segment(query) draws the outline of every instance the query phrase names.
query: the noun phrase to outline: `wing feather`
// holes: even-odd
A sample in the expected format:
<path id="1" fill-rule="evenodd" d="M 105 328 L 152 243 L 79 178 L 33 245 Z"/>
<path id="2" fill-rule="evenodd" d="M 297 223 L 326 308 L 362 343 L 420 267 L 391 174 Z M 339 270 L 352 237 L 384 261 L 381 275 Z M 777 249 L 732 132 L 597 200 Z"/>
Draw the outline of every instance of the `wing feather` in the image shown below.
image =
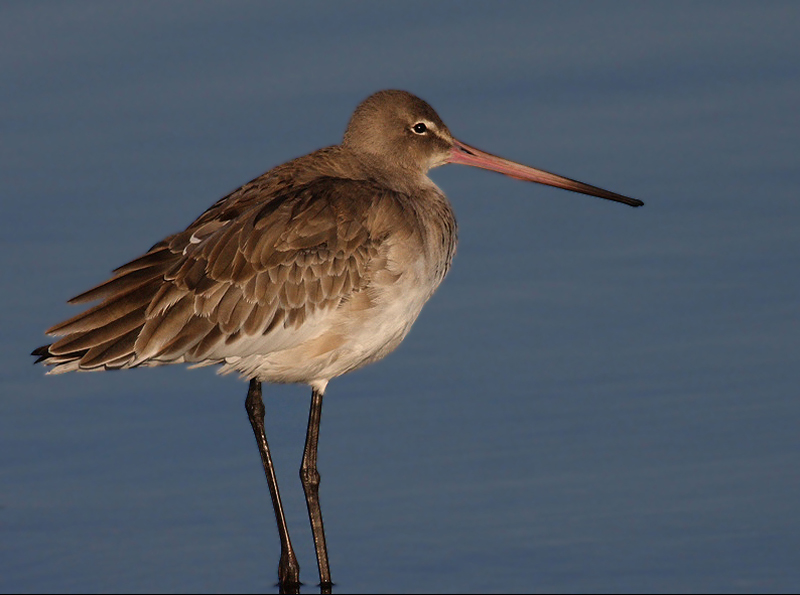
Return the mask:
<path id="1" fill-rule="evenodd" d="M 237 355 L 236 346 L 241 341 L 258 340 L 259 353 L 267 354 L 272 348 L 289 348 L 305 334 L 296 332 L 310 320 L 350 300 L 354 293 L 366 290 L 371 280 L 371 263 L 386 235 L 370 229 L 373 208 L 383 191 L 357 180 L 317 176 L 300 185 L 292 183 L 272 171 L 221 200 L 182 232 L 166 238 L 142 256 L 117 269 L 113 278 L 74 298 L 75 303 L 102 299 L 99 304 L 47 331 L 65 338 L 36 352 L 44 362 L 67 370 L 161 364 L 176 361 L 214 363 Z"/>
<path id="2" fill-rule="evenodd" d="M 187 322 L 176 336 L 165 344 L 156 354 L 154 357 L 168 361 L 178 359 L 189 350 L 197 345 L 216 327 L 214 323 L 206 317 L 194 316 Z"/>
<path id="3" fill-rule="evenodd" d="M 130 331 L 116 338 L 94 347 L 80 357 L 79 361 L 81 369 L 110 368 L 112 363 L 118 361 L 128 362 L 139 332 L 137 328 Z"/>

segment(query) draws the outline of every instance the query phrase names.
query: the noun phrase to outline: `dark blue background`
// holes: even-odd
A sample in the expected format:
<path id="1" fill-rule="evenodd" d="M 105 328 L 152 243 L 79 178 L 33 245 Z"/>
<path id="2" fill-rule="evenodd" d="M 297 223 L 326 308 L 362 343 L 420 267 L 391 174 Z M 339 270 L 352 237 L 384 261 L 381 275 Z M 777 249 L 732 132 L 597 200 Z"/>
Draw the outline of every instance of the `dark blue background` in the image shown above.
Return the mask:
<path id="1" fill-rule="evenodd" d="M 800 582 L 799 223 L 800 7 L 795 3 L 335 3 L 25 3 L 0 5 L 0 265 L 2 272 L 0 362 L 0 588 L 1 592 L 260 591 L 274 589 L 279 548 L 268 493 L 243 404 L 245 383 L 179 367 L 46 378 L 27 353 L 47 340 L 42 330 L 75 312 L 64 302 L 188 222 L 228 191 L 289 158 L 338 142 L 354 106 L 380 88 L 404 88 L 430 101 L 457 137 L 488 151 L 645 200 L 639 210 L 462 167 L 446 167 L 431 174 L 455 203 L 461 240 L 453 270 L 399 350 L 383 362 L 332 382 L 327 392 L 321 444 L 322 499 L 336 592 L 674 592 L 794 592 Z M 266 387 L 267 425 L 307 591 L 314 592 L 316 569 L 298 474 L 310 391 L 305 387 Z"/>

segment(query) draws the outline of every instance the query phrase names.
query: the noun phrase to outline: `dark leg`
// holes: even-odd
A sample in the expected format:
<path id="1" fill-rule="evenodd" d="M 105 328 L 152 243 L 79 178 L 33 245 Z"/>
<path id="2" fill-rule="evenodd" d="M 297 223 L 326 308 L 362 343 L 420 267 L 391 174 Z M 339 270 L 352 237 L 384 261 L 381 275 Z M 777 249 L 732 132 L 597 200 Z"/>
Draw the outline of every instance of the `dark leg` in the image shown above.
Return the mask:
<path id="1" fill-rule="evenodd" d="M 266 437 L 264 422 L 265 409 L 262 398 L 261 382 L 251 379 L 245 405 L 256 438 L 267 480 L 277 522 L 281 546 L 281 553 L 279 565 L 279 578 L 281 587 L 299 585 L 299 565 L 292 547 L 278 489 L 276 477 Z"/>
<path id="2" fill-rule="evenodd" d="M 312 387 L 312 398 L 306 440 L 300 474 L 301 481 L 304 489 L 316 552 L 321 584 L 324 590 L 332 585 L 331 580 L 323 522 L 319 500 L 319 492 L 320 476 L 317 470 L 317 457 L 319 432 L 322 409 L 323 392 Z"/>

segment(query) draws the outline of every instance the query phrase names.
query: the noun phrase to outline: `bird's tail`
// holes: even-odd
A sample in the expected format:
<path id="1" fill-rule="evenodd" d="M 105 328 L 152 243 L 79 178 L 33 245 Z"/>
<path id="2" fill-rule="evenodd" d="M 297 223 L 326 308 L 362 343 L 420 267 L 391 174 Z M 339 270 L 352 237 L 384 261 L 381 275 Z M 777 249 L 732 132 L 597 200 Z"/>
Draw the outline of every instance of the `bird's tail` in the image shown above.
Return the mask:
<path id="1" fill-rule="evenodd" d="M 48 344 L 40 347 L 32 351 L 30 355 L 37 356 L 34 364 L 42 363 L 47 366 L 53 366 L 52 370 L 48 371 L 48 374 L 58 374 L 67 372 L 80 370 L 80 359 L 85 356 L 88 350 L 84 350 L 63 354 L 56 354 L 51 351 L 52 344 Z M 100 370 L 105 369 L 101 367 L 95 369 Z"/>
<path id="2" fill-rule="evenodd" d="M 62 337 L 54 343 L 37 348 L 31 354 L 38 357 L 35 363 L 40 363 L 53 368 L 47 373 L 56 374 L 74 371 L 95 371 L 126 368 L 143 364 L 136 357 L 135 343 L 147 321 L 146 312 L 164 285 L 164 276 L 170 265 L 172 255 L 164 243 L 155 246 L 145 255 L 117 269 L 111 279 L 72 299 L 69 303 L 83 303 L 102 300 L 99 304 L 47 330 L 48 334 Z"/>

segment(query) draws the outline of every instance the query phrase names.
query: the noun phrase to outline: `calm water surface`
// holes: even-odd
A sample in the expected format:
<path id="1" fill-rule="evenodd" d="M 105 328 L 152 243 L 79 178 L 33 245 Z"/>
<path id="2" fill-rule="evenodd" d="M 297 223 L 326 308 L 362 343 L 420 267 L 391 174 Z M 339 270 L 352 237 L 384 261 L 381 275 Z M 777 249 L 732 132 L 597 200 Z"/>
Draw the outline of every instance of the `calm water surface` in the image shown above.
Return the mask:
<path id="1" fill-rule="evenodd" d="M 251 3 L 151 5 L 5 3 L 0 10 L 2 241 L 2 331 L 0 347 L 0 592 L 275 591 L 278 542 L 266 485 L 244 408 L 245 382 L 183 367 L 45 378 L 27 354 L 46 340 L 42 330 L 74 312 L 64 302 L 192 219 L 229 190 L 290 158 L 338 141 L 355 104 L 378 88 L 401 87 L 428 99 L 458 137 L 489 151 L 645 200 L 638 210 L 453 165 L 432 174 L 454 203 L 462 237 L 453 270 L 400 349 L 385 361 L 331 383 L 326 397 L 320 454 L 321 492 L 336 592 L 794 592 L 800 581 L 799 231 L 797 106 L 800 102 L 800 8 L 794 3 L 699 5 L 508 5 L 479 8 L 446 3 L 382 6 L 310 4 L 290 9 Z M 315 562 L 298 475 L 310 392 L 304 387 L 265 387 L 269 436 L 308 592 L 314 592 Z"/>

